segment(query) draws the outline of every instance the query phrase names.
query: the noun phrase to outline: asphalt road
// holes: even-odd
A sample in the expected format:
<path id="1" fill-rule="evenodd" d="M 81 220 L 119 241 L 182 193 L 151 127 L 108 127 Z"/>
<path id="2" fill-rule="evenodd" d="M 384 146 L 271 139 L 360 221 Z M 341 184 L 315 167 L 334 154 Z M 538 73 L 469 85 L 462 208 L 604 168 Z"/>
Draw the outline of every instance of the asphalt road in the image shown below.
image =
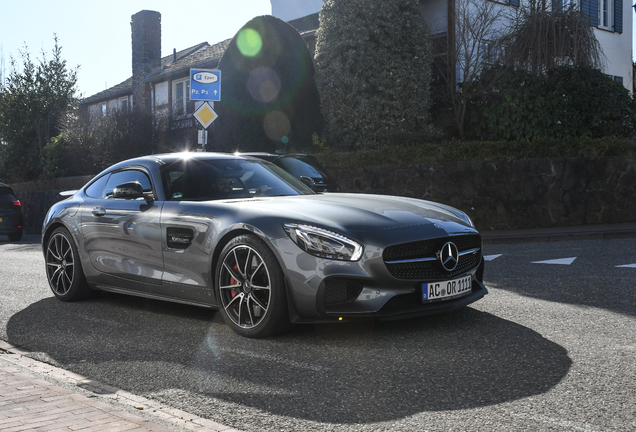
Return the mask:
<path id="1" fill-rule="evenodd" d="M 491 294 L 472 306 L 450 314 L 393 322 L 299 326 L 284 336 L 266 340 L 250 340 L 234 335 L 215 311 L 107 293 L 91 301 L 67 304 L 57 301 L 50 292 L 45 277 L 43 259 L 36 236 L 29 236 L 17 245 L 0 238 L 0 338 L 32 352 L 34 357 L 93 379 L 245 431 L 589 431 L 636 430 L 636 243 L 634 239 L 577 241 L 484 246 L 488 261 L 485 280 Z M 570 265 L 533 262 L 557 259 Z"/>

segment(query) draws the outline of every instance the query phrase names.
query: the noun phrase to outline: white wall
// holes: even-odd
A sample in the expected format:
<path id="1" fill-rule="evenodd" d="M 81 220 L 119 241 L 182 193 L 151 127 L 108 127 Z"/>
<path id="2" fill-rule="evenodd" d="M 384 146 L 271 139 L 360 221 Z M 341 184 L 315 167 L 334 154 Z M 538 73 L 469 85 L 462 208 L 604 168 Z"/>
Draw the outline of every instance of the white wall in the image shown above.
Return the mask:
<path id="1" fill-rule="evenodd" d="M 272 15 L 286 21 L 288 21 L 299 18 L 319 12 L 322 6 L 323 0 L 271 0 L 272 10 Z"/>
<path id="2" fill-rule="evenodd" d="M 603 49 L 606 65 L 602 71 L 609 75 L 623 77 L 623 84 L 628 90 L 632 91 L 633 73 L 632 52 L 633 48 L 632 31 L 634 10 L 632 8 L 632 2 L 628 1 L 623 1 L 623 34 L 613 32 L 594 28 L 595 34 Z"/>

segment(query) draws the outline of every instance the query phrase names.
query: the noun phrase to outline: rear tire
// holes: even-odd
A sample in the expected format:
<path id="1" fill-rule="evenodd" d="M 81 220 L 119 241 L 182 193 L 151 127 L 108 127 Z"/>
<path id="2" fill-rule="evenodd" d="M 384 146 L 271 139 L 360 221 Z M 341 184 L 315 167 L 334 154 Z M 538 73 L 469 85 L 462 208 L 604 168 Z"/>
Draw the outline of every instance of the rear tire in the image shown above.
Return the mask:
<path id="1" fill-rule="evenodd" d="M 47 277 L 50 287 L 56 297 L 62 301 L 68 302 L 86 299 L 94 296 L 99 292 L 93 290 L 87 285 L 85 277 L 79 257 L 79 253 L 72 237 L 67 229 L 60 227 L 53 232 L 48 240 L 45 255 L 45 261 Z"/>
<path id="2" fill-rule="evenodd" d="M 263 338 L 280 333 L 290 328 L 290 322 L 284 276 L 276 257 L 266 244 L 256 236 L 248 234 L 235 237 L 222 249 L 215 273 L 216 291 L 219 301 L 220 311 L 225 321 L 236 333 L 248 338 Z"/>
<path id="3" fill-rule="evenodd" d="M 9 241 L 13 242 L 17 242 L 21 240 L 23 235 L 22 231 L 21 231 L 18 233 L 9 234 L 8 237 Z"/>

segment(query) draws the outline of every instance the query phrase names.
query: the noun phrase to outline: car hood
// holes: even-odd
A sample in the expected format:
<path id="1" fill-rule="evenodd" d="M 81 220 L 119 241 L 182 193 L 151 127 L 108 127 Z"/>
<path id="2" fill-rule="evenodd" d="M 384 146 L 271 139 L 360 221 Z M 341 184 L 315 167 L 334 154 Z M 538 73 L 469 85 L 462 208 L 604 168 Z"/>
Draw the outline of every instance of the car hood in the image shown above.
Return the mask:
<path id="1" fill-rule="evenodd" d="M 303 196 L 277 197 L 246 200 L 226 201 L 227 204 L 247 206 L 261 216 L 265 214 L 285 219 L 289 222 L 315 224 L 354 234 L 382 230 L 394 230 L 418 228 L 431 229 L 431 235 L 439 235 L 441 229 L 450 234 L 476 231 L 459 216 L 463 214 L 451 207 L 427 201 L 401 197 L 357 194 L 325 194 Z"/>

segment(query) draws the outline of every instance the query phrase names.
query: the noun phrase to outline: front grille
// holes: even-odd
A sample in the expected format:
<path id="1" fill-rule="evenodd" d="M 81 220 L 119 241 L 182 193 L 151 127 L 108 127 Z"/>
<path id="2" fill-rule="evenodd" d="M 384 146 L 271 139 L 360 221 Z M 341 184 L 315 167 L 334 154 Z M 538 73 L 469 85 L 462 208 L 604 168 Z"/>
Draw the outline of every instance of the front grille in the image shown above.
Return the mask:
<path id="1" fill-rule="evenodd" d="M 446 279 L 466 272 L 478 266 L 481 260 L 481 237 L 477 234 L 450 236 L 407 243 L 391 246 L 385 249 L 383 256 L 386 266 L 390 274 L 399 279 L 410 279 L 425 280 Z M 457 267 L 451 272 L 446 271 L 437 258 L 431 261 L 408 263 L 387 263 L 387 261 L 393 261 L 426 258 L 436 258 L 436 254 L 447 241 L 451 241 L 457 246 L 459 253 L 473 249 L 478 249 L 478 252 L 460 256 Z"/>
<path id="2" fill-rule="evenodd" d="M 325 281 L 324 296 L 324 303 L 325 307 L 329 306 L 342 305 L 354 301 L 359 295 L 363 288 L 361 284 L 357 282 L 343 279 L 329 279 Z"/>

